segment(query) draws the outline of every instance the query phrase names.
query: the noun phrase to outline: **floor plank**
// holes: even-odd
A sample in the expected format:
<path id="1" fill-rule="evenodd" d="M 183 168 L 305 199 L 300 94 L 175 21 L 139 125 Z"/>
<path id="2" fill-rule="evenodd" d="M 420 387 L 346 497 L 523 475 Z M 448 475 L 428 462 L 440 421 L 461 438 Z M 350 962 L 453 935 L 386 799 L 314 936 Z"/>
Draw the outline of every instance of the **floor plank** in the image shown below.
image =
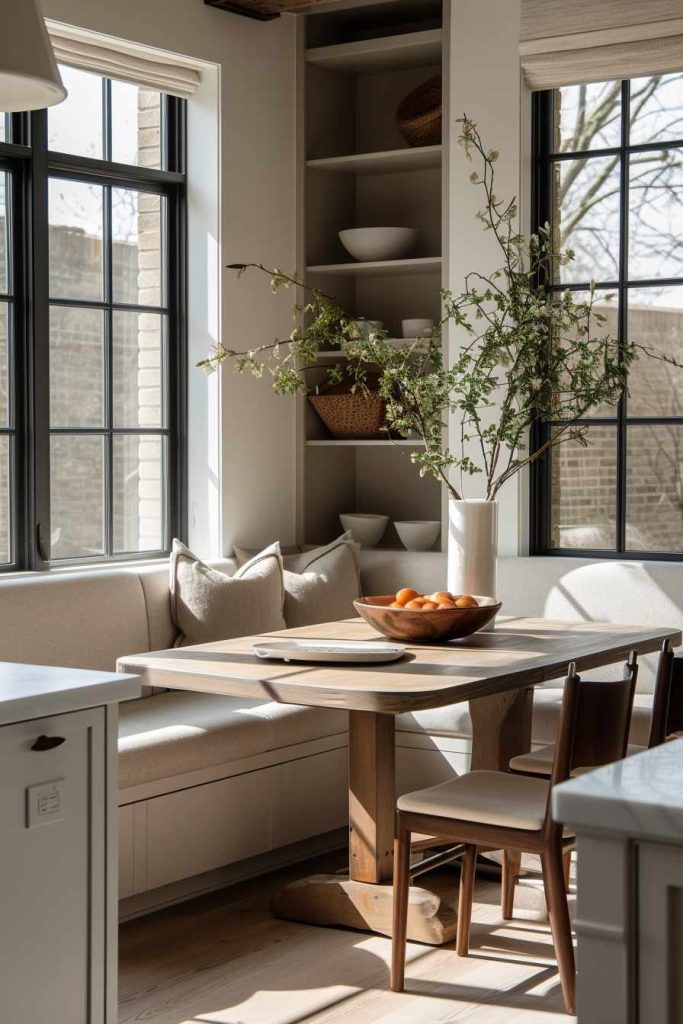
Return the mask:
<path id="1" fill-rule="evenodd" d="M 120 1024 L 421 1024 L 568 1024 L 572 1019 L 563 1014 L 560 988 L 544 907 L 540 879 L 533 874 L 519 882 L 514 921 L 504 922 L 500 919 L 498 883 L 487 878 L 477 879 L 470 957 L 457 958 L 451 945 L 439 948 L 409 944 L 405 994 L 388 991 L 389 939 L 338 929 L 320 928 L 274 919 L 267 910 L 271 894 L 287 881 L 337 866 L 329 856 L 123 924 L 120 937 Z M 452 872 L 454 900 L 458 878 Z"/>

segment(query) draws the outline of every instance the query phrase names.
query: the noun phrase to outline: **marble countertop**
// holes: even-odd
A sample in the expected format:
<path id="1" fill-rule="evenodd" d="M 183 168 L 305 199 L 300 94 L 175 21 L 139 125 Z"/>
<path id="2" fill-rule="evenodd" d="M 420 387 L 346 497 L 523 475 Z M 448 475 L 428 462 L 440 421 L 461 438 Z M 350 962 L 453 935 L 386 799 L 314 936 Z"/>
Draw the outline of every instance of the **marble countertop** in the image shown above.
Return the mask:
<path id="1" fill-rule="evenodd" d="M 557 786 L 553 793 L 553 817 L 578 831 L 597 831 L 683 844 L 683 739 L 678 739 L 596 770 Z"/>
<path id="2" fill-rule="evenodd" d="M 140 696 L 140 682 L 137 676 L 105 672 L 14 663 L 0 662 L 0 725 L 29 720 L 131 699 Z"/>

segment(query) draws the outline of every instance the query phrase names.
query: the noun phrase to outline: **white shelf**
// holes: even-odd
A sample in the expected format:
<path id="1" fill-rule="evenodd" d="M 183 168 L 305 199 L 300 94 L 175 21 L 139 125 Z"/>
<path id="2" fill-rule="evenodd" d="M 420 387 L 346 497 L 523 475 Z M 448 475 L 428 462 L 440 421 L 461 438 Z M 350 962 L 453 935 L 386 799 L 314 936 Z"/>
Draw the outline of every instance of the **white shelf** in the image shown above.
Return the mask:
<path id="1" fill-rule="evenodd" d="M 365 276 L 386 276 L 398 274 L 425 273 L 438 270 L 441 266 L 442 260 L 440 256 L 395 260 L 317 265 L 307 266 L 307 273 L 312 274 L 345 275 L 350 276 L 361 274 Z"/>
<path id="2" fill-rule="evenodd" d="M 419 147 L 357 154 L 335 157 L 308 160 L 306 166 L 310 169 L 345 174 L 361 174 L 390 173 L 440 167 L 442 158 L 442 145 Z"/>
<path id="3" fill-rule="evenodd" d="M 419 340 L 426 340 L 428 339 L 406 338 L 388 338 L 384 340 L 389 345 L 397 347 L 407 347 L 414 344 Z M 317 356 L 319 359 L 336 358 L 348 358 L 346 353 L 339 350 L 323 350 L 318 352 Z"/>
<path id="4" fill-rule="evenodd" d="M 309 440 L 305 442 L 308 447 L 329 447 L 346 446 L 361 447 L 380 446 L 403 447 L 424 447 L 424 442 L 420 440 L 394 440 L 376 439 L 365 440 L 343 439 L 325 439 L 321 440 Z"/>
<path id="5" fill-rule="evenodd" d="M 306 61 L 317 66 L 349 74 L 359 74 L 435 65 L 441 62 L 443 34 L 441 29 L 429 30 L 310 49 L 306 50 Z"/>

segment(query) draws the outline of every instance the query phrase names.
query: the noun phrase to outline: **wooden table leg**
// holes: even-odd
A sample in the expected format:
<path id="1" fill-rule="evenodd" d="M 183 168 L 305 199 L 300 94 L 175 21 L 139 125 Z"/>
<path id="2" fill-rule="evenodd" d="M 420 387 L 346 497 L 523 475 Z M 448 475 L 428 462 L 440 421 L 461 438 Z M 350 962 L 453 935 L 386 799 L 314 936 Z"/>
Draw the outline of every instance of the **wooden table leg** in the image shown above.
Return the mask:
<path id="1" fill-rule="evenodd" d="M 392 880 L 395 806 L 395 720 L 393 715 L 351 710 L 349 717 L 349 877 L 355 881 L 378 883 Z"/>
<path id="2" fill-rule="evenodd" d="M 473 731 L 471 770 L 495 770 L 506 771 L 511 758 L 530 750 L 533 700 L 533 687 L 525 687 L 471 700 L 469 705 Z"/>
<path id="3" fill-rule="evenodd" d="M 349 874 L 314 876 L 289 884 L 274 897 L 271 910 L 278 916 L 317 925 L 340 926 L 390 935 L 392 926 L 393 841 L 395 824 L 395 726 L 394 716 L 361 711 L 351 711 L 349 728 Z M 409 891 L 408 936 L 410 940 L 436 945 L 453 940 L 456 931 L 455 884 L 452 877 L 439 880 L 433 876 L 429 879 L 430 889 L 412 885 Z"/>

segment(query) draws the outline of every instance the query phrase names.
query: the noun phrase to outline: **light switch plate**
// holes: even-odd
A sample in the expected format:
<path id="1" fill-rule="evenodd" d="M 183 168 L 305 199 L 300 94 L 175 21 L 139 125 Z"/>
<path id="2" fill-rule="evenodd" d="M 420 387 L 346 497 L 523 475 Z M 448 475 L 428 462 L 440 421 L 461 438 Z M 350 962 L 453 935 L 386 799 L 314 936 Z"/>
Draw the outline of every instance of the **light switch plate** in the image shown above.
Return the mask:
<path id="1" fill-rule="evenodd" d="M 42 825 L 64 820 L 65 816 L 64 797 L 65 780 L 61 778 L 29 787 L 26 791 L 26 827 L 30 829 Z"/>

